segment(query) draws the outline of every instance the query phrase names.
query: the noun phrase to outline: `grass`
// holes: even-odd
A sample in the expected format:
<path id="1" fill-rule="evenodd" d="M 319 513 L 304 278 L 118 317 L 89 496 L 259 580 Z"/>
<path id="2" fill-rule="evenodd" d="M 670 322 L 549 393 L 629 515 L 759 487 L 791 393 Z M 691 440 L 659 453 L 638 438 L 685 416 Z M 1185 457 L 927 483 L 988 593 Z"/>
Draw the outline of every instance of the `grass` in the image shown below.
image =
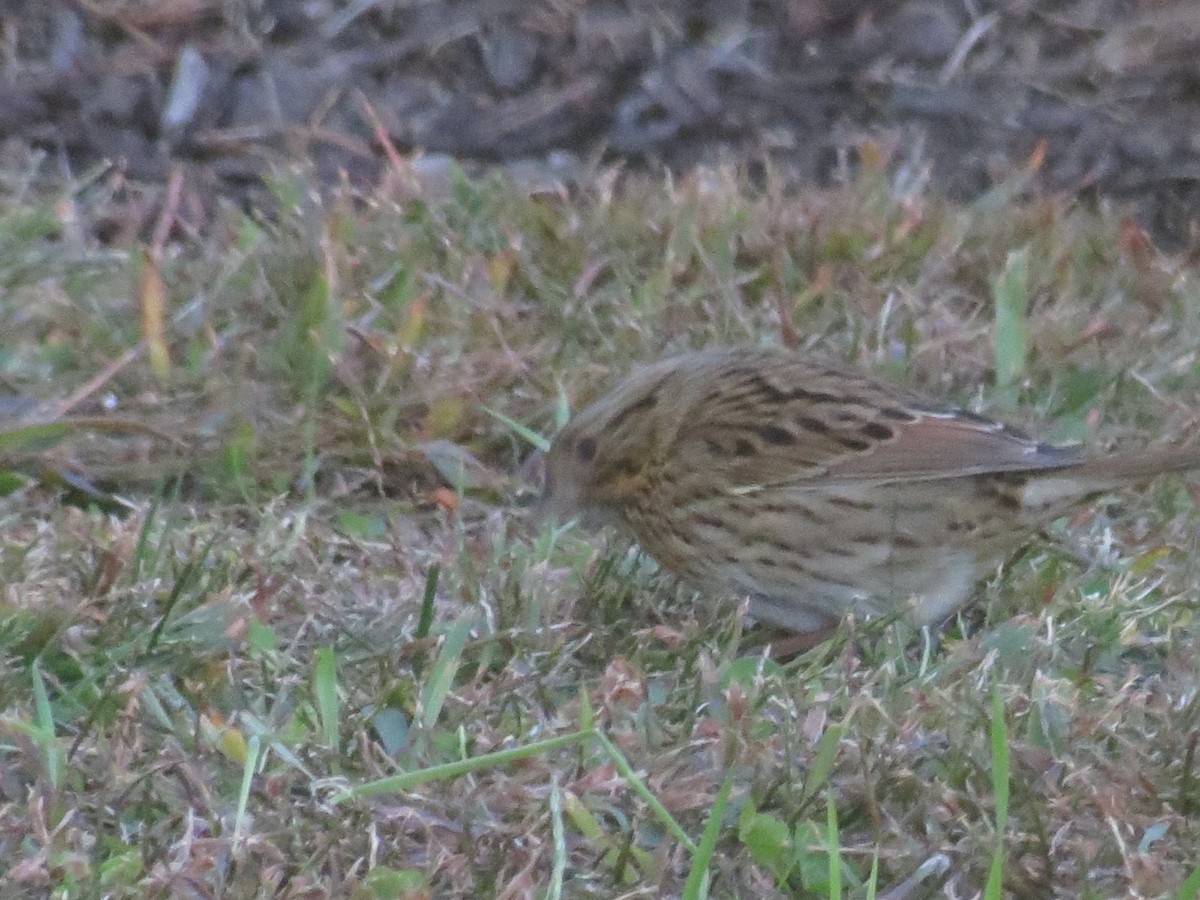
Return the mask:
<path id="1" fill-rule="evenodd" d="M 0 202 L 0 374 L 30 410 L 0 423 L 0 847 L 2 896 L 700 897 L 879 896 L 911 886 L 916 896 L 1195 896 L 1200 879 L 1195 487 L 1172 479 L 1082 511 L 980 588 L 978 602 L 934 639 L 897 622 L 863 626 L 785 667 L 750 654 L 732 603 L 698 602 L 635 553 L 571 529 L 540 529 L 522 512 L 537 482 L 529 453 L 576 407 L 636 361 L 718 341 L 789 341 L 848 359 L 1061 439 L 1134 446 L 1194 436 L 1200 407 L 1200 291 L 1195 257 L 1160 256 L 1119 213 L 1001 189 L 973 206 L 954 206 L 879 168 L 831 191 L 799 190 L 772 176 L 753 188 L 732 169 L 705 170 L 674 180 L 604 172 L 566 196 L 530 195 L 501 179 L 458 178 L 447 192 L 313 198 L 305 173 L 280 172 L 273 187 L 282 212 L 268 219 L 227 209 L 199 238 L 187 231 L 158 249 L 98 244 L 71 223 L 100 221 L 122 198 L 95 175 L 50 196 Z"/>

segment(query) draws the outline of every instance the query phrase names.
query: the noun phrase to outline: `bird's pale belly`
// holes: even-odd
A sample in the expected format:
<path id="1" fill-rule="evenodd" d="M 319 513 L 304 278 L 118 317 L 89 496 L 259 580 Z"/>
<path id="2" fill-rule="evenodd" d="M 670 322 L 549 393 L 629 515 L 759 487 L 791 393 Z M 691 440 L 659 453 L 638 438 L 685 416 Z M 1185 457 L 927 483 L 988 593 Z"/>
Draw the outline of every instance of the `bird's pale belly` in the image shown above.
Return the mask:
<path id="1" fill-rule="evenodd" d="M 988 518 L 980 518 L 979 491 L 996 487 L 975 477 L 930 483 L 860 484 L 836 488 L 773 490 L 771 497 L 715 497 L 676 512 L 670 528 L 632 529 L 640 543 L 661 565 L 706 594 L 750 596 L 753 617 L 802 633 L 828 628 L 849 612 L 869 617 L 901 612 L 917 624 L 932 624 L 946 617 L 967 600 L 976 581 L 987 574 L 1023 541 L 1027 531 L 1018 509 L 987 503 Z"/>

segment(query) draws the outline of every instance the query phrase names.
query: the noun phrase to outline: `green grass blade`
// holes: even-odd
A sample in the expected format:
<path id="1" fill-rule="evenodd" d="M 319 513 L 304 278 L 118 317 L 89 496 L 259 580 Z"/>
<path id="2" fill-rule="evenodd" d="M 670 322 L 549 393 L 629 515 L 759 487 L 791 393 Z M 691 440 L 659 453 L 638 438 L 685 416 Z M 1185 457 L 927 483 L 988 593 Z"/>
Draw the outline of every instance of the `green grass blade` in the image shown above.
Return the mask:
<path id="1" fill-rule="evenodd" d="M 1004 269 L 993 283 L 993 295 L 995 306 L 995 322 L 994 345 L 997 386 L 1003 389 L 1016 387 L 1025 374 L 1027 350 L 1026 318 L 1028 302 L 1029 276 L 1029 251 L 1027 247 L 1009 253 Z M 1014 390 L 1010 400 L 1016 399 Z"/>
<path id="2" fill-rule="evenodd" d="M 716 796 L 706 826 L 699 843 L 694 850 L 691 866 L 681 896 L 685 900 L 700 900 L 707 895 L 709 868 L 723 826 L 725 809 L 733 786 L 733 768 L 729 767 Z"/>
<path id="3" fill-rule="evenodd" d="M 866 900 L 876 900 L 878 889 L 879 867 L 879 847 L 877 843 L 873 850 L 872 859 L 872 863 L 868 879 L 866 885 L 865 896 Z"/>
<path id="4" fill-rule="evenodd" d="M 261 743 L 259 735 L 251 735 L 247 745 L 247 752 L 243 767 L 242 778 L 235 815 L 232 844 L 235 853 L 239 847 L 244 834 L 247 810 L 254 776 L 260 756 Z"/>
<path id="5" fill-rule="evenodd" d="M 414 637 L 419 640 L 428 636 L 433 623 L 435 610 L 435 602 L 440 574 L 440 566 L 436 562 L 428 568 L 418 623 Z"/>
<path id="6" fill-rule="evenodd" d="M 500 766 L 574 746 L 594 737 L 596 732 L 579 731 L 531 743 L 524 746 L 497 751 L 405 773 L 354 786 L 334 796 L 332 802 L 339 803 L 352 798 L 369 797 L 406 791 L 426 783 L 451 779 L 495 766 Z"/>
<path id="7" fill-rule="evenodd" d="M 30 450 L 47 447 L 60 441 L 71 433 L 72 427 L 68 422 L 59 421 L 57 422 L 32 424 L 8 429 L 0 429 L 0 453 L 13 452 L 29 452 Z"/>
<path id="8" fill-rule="evenodd" d="M 651 809 L 681 843 L 692 853 L 698 852 L 696 845 L 678 822 L 639 777 L 622 752 L 601 732 L 597 732 L 596 737 L 614 763 L 617 770 L 635 792 Z"/>
<path id="9" fill-rule="evenodd" d="M 1001 900 L 1003 887 L 1003 873 L 1005 860 L 1004 837 L 1007 828 L 1010 775 L 1009 745 L 999 684 L 992 687 L 990 737 L 994 795 L 996 804 L 996 846 L 984 895 L 985 900 Z"/>
<path id="10" fill-rule="evenodd" d="M 550 808 L 553 847 L 552 868 L 550 882 L 545 895 L 546 900 L 560 900 L 563 892 L 563 884 L 566 866 L 567 853 L 563 815 L 562 795 L 557 776 L 552 776 L 551 781 Z"/>
<path id="11" fill-rule="evenodd" d="M 826 840 L 828 848 L 829 876 L 829 885 L 828 896 L 833 900 L 841 900 L 842 895 L 841 874 L 842 867 L 840 837 L 837 811 L 833 791 L 829 790 L 827 794 L 827 821 Z"/>
<path id="12" fill-rule="evenodd" d="M 421 694 L 421 721 L 424 729 L 432 729 L 437 722 L 460 665 L 462 652 L 475 625 L 474 615 L 462 615 L 451 627 L 447 633 L 437 658 L 431 667 L 429 678 Z"/>
<path id="13" fill-rule="evenodd" d="M 813 763 L 806 776 L 802 796 L 802 803 L 807 803 L 826 782 L 836 760 L 836 755 L 847 723 L 839 723 L 829 727 L 822 736 Z"/>
<path id="14" fill-rule="evenodd" d="M 321 647 L 316 650 L 313 680 L 313 688 L 323 742 L 327 748 L 335 750 L 339 744 L 340 704 L 338 694 L 336 653 L 331 647 Z"/>
<path id="15" fill-rule="evenodd" d="M 551 441 L 547 438 L 500 412 L 490 407 L 482 407 L 485 412 L 538 450 L 546 452 L 550 449 Z"/>
<path id="16" fill-rule="evenodd" d="M 52 708 L 39 662 L 34 660 L 30 669 L 38 729 L 38 743 L 42 746 L 45 768 L 52 789 L 57 790 L 61 783 L 64 763 L 62 749 L 58 744 Z"/>
<path id="17" fill-rule="evenodd" d="M 1176 900 L 1196 900 L 1200 895 L 1200 866 L 1197 866 L 1189 875 L 1180 887 L 1176 895 Z"/>

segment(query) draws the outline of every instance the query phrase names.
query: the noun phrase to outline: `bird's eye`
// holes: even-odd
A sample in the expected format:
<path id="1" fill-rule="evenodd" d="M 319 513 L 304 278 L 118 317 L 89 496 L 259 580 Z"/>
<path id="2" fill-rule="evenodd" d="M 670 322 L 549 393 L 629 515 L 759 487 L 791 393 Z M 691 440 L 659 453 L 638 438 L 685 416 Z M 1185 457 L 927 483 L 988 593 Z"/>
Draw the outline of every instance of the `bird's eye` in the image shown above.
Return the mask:
<path id="1" fill-rule="evenodd" d="M 576 452 L 579 459 L 585 462 L 589 462 L 593 460 L 596 454 L 597 448 L 595 439 L 590 437 L 584 437 L 579 440 L 576 446 Z"/>

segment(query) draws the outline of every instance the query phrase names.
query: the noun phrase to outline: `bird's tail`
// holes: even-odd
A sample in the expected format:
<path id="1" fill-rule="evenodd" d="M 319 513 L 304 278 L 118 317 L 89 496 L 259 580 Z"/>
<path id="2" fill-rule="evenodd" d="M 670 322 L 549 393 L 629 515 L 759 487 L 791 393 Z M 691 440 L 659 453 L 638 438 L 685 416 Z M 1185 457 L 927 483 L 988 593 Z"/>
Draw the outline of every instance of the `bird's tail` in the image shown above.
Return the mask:
<path id="1" fill-rule="evenodd" d="M 1142 452 L 1128 452 L 1088 461 L 1081 466 L 1072 470 L 1071 474 L 1082 481 L 1094 481 L 1098 486 L 1115 485 L 1125 482 L 1149 479 L 1161 474 L 1186 472 L 1200 469 L 1200 446 L 1185 447 L 1153 450 Z"/>
<path id="2" fill-rule="evenodd" d="M 1078 466 L 1049 472 L 1030 479 L 1022 490 L 1022 505 L 1029 509 L 1045 509 L 1059 506 L 1124 485 L 1149 480 L 1161 474 L 1178 473 L 1200 470 L 1200 445 L 1177 448 L 1123 453 L 1087 461 Z"/>

